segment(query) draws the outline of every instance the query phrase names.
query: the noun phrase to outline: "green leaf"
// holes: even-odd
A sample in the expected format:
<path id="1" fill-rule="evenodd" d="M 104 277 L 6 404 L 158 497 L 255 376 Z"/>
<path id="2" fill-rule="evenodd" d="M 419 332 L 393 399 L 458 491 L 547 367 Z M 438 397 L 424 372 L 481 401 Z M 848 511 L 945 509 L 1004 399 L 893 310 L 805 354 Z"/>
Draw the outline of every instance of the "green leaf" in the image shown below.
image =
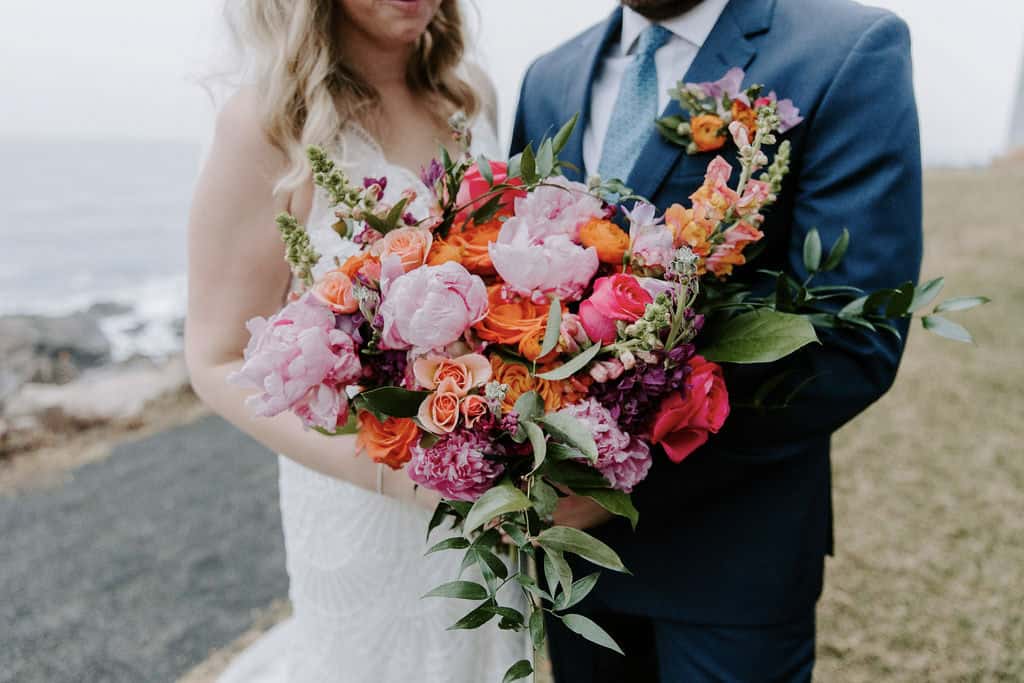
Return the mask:
<path id="1" fill-rule="evenodd" d="M 538 150 L 536 161 L 538 176 L 542 179 L 549 177 L 552 173 L 554 168 L 554 153 L 551 139 L 545 139 L 541 144 Z"/>
<path id="2" fill-rule="evenodd" d="M 533 451 L 533 466 L 531 473 L 537 470 L 543 463 L 546 457 L 546 448 L 547 444 L 545 435 L 542 429 L 534 422 L 523 422 L 522 426 L 526 432 Z"/>
<path id="3" fill-rule="evenodd" d="M 514 405 L 514 411 L 518 414 L 520 421 L 526 422 L 531 421 L 543 416 L 545 412 L 545 407 L 544 402 L 537 391 L 529 391 L 521 395 L 516 401 Z"/>
<path id="4" fill-rule="evenodd" d="M 506 481 L 483 494 L 474 504 L 467 515 L 464 527 L 464 533 L 469 534 L 500 515 L 524 510 L 530 508 L 530 502 L 526 495 L 510 483 Z"/>
<path id="5" fill-rule="evenodd" d="M 602 347 L 600 343 L 595 343 L 574 357 L 564 364 L 548 372 L 537 375 L 538 378 L 542 379 L 555 381 L 569 378 L 585 367 L 588 363 L 596 357 L 601 350 Z"/>
<path id="6" fill-rule="evenodd" d="M 558 495 L 555 489 L 544 481 L 536 480 L 531 487 L 531 497 L 534 503 L 534 509 L 541 518 L 547 518 L 552 515 L 558 502 Z"/>
<path id="7" fill-rule="evenodd" d="M 412 391 L 396 387 L 382 387 L 363 392 L 358 395 L 362 403 L 373 412 L 388 416 L 403 418 L 410 418 L 416 416 L 423 401 L 430 393 L 425 391 Z"/>
<path id="8" fill-rule="evenodd" d="M 966 310 L 989 303 L 992 300 L 983 296 L 970 296 L 966 297 L 960 297 L 947 299 L 934 308 L 934 313 L 940 313 Z"/>
<path id="9" fill-rule="evenodd" d="M 472 219 L 478 224 L 490 221 L 501 207 L 502 196 L 498 194 L 489 199 L 481 206 L 475 209 L 472 214 Z"/>
<path id="10" fill-rule="evenodd" d="M 571 608 L 583 601 L 596 585 L 600 576 L 600 572 L 596 572 L 574 582 L 572 588 L 571 599 L 563 604 L 562 595 L 554 608 L 559 611 Z"/>
<path id="11" fill-rule="evenodd" d="M 469 547 L 470 543 L 465 537 L 453 537 L 451 538 L 445 539 L 434 545 L 424 553 L 428 555 L 436 552 L 448 550 L 461 550 Z"/>
<path id="12" fill-rule="evenodd" d="M 581 557 L 596 565 L 620 572 L 628 573 L 617 553 L 606 544 L 583 531 L 574 528 L 561 526 L 556 526 L 545 530 L 538 535 L 537 542 L 546 550 L 572 553 Z"/>
<path id="13" fill-rule="evenodd" d="M 837 315 L 841 320 L 848 320 L 859 316 L 863 314 L 865 304 L 868 298 L 867 296 L 862 296 L 850 302 L 839 311 Z"/>
<path id="14" fill-rule="evenodd" d="M 548 592 L 540 588 L 536 581 L 527 574 L 517 574 L 514 578 L 522 587 L 539 600 L 545 600 L 549 602 L 553 602 L 552 598 Z"/>
<path id="15" fill-rule="evenodd" d="M 973 343 L 973 338 L 966 328 L 943 317 L 936 315 L 922 317 L 922 323 L 924 328 L 934 333 L 952 340 L 967 343 Z"/>
<path id="16" fill-rule="evenodd" d="M 563 623 L 572 631 L 590 641 L 620 654 L 624 654 L 622 650 L 610 635 L 594 622 L 588 618 L 577 614 L 568 614 L 559 616 Z"/>
<path id="17" fill-rule="evenodd" d="M 450 509 L 448 505 L 444 501 L 440 501 L 436 506 L 429 522 L 426 537 L 428 541 L 432 531 L 441 524 L 447 516 Z M 461 537 L 456 537 L 461 539 Z"/>
<path id="18" fill-rule="evenodd" d="M 832 271 L 839 266 L 847 251 L 850 240 L 850 235 L 848 230 L 844 228 L 840 236 L 830 250 L 820 270 L 824 272 Z"/>
<path id="19" fill-rule="evenodd" d="M 553 150 L 556 155 L 564 149 L 570 138 L 574 129 L 578 122 L 579 114 L 577 113 L 567 122 L 563 125 L 553 138 Z"/>
<path id="20" fill-rule="evenodd" d="M 516 545 L 521 547 L 526 545 L 529 543 L 529 539 L 523 529 L 516 524 L 510 522 L 502 525 L 501 529 Z"/>
<path id="21" fill-rule="evenodd" d="M 511 157 L 508 162 L 507 173 L 507 179 L 521 178 L 522 173 L 521 170 L 521 166 L 522 154 L 520 153 Z"/>
<path id="22" fill-rule="evenodd" d="M 629 494 L 617 490 L 604 488 L 575 488 L 573 493 L 591 498 L 607 511 L 615 515 L 623 517 L 629 520 L 634 531 L 639 521 L 639 513 L 633 503 Z"/>
<path id="23" fill-rule="evenodd" d="M 502 617 L 499 628 L 503 630 L 518 630 L 525 624 L 525 616 L 520 612 L 514 608 L 502 606 L 494 606 L 490 608 L 499 616 Z"/>
<path id="24" fill-rule="evenodd" d="M 596 461 L 598 456 L 597 446 L 592 432 L 588 426 L 578 419 L 566 413 L 551 413 L 543 416 L 540 420 L 550 434 L 557 440 L 567 444 L 579 450 L 586 458 L 592 462 Z"/>
<path id="25" fill-rule="evenodd" d="M 531 614 L 529 620 L 529 629 L 534 650 L 540 650 L 543 646 L 546 635 L 544 619 L 544 613 L 542 609 L 534 609 Z"/>
<path id="26" fill-rule="evenodd" d="M 487 598 L 489 594 L 485 587 L 477 583 L 469 581 L 453 581 L 442 585 L 435 588 L 423 596 L 424 598 L 435 597 L 440 597 L 457 599 L 478 600 L 483 600 Z"/>
<path id="27" fill-rule="evenodd" d="M 944 278 L 940 277 L 929 281 L 917 287 L 914 296 L 910 309 L 913 312 L 918 311 L 930 304 L 938 295 L 944 286 Z"/>
<path id="28" fill-rule="evenodd" d="M 536 159 L 531 143 L 522 152 L 520 163 L 520 171 L 523 179 L 527 184 L 531 184 L 537 181 L 536 164 Z"/>
<path id="29" fill-rule="evenodd" d="M 564 595 L 571 597 L 572 585 L 573 582 L 572 571 L 562 552 L 555 550 L 548 550 L 544 555 L 544 565 L 545 575 L 550 593 L 554 598 L 558 586 L 560 586 Z"/>
<path id="30" fill-rule="evenodd" d="M 510 683 L 529 677 L 533 672 L 533 666 L 529 660 L 524 659 L 518 661 L 510 667 L 504 675 L 502 683 Z"/>
<path id="31" fill-rule="evenodd" d="M 548 444 L 548 457 L 560 461 L 576 459 L 582 460 L 587 458 L 582 452 L 575 448 L 567 444 L 556 442 L 552 442 Z"/>
<path id="32" fill-rule="evenodd" d="M 451 630 L 474 629 L 479 627 L 491 620 L 495 615 L 489 600 L 467 614 L 446 630 Z"/>
<path id="33" fill-rule="evenodd" d="M 550 303 L 549 312 L 546 323 L 545 334 L 538 358 L 542 358 L 555 349 L 560 338 L 561 316 L 561 302 L 556 296 Z"/>
<path id="34" fill-rule="evenodd" d="M 493 186 L 494 182 L 493 171 L 490 163 L 486 156 L 480 153 L 476 163 L 481 175 L 487 182 L 489 186 Z"/>
<path id="35" fill-rule="evenodd" d="M 717 362 L 746 363 L 769 363 L 780 359 L 811 343 L 818 343 L 818 338 L 811 323 L 806 317 L 762 309 L 740 315 L 704 333 L 711 338 L 709 345 L 701 349 L 702 355 L 709 360 Z"/>
<path id="36" fill-rule="evenodd" d="M 803 259 L 805 268 L 812 273 L 817 272 L 821 264 L 822 250 L 822 246 L 820 234 L 816 228 L 812 228 L 807 234 L 804 241 L 803 250 Z"/>
<path id="37" fill-rule="evenodd" d="M 493 574 L 499 578 L 504 579 L 508 577 L 508 568 L 502 560 L 490 551 L 479 547 L 476 551 L 481 562 L 486 565 Z"/>
<path id="38" fill-rule="evenodd" d="M 588 487 L 607 488 L 611 485 L 598 471 L 588 464 L 569 461 L 553 461 L 549 459 L 541 472 L 552 481 L 574 489 L 578 487 Z"/>

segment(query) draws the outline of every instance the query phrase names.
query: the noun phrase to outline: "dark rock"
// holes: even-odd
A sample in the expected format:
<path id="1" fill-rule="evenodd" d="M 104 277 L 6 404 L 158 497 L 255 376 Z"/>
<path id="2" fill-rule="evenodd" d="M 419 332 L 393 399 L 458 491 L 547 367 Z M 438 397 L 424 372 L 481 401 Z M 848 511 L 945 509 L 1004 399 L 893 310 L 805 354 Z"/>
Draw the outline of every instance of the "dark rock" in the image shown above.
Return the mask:
<path id="1" fill-rule="evenodd" d="M 96 318 L 104 318 L 128 314 L 134 311 L 132 306 L 127 304 L 115 302 L 99 302 L 94 304 L 87 309 L 86 314 Z"/>

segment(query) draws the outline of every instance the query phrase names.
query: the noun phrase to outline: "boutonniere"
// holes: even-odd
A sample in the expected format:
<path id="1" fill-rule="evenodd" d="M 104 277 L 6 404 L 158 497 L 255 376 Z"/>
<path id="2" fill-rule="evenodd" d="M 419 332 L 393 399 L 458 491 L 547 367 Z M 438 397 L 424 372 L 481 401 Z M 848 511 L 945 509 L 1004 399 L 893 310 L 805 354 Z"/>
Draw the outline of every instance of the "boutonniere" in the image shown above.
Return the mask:
<path id="1" fill-rule="evenodd" d="M 667 140 L 685 148 L 689 155 L 718 150 L 727 143 L 731 134 L 740 148 L 744 139 L 752 139 L 757 132 L 759 117 L 774 114 L 778 120 L 775 132 L 784 133 L 803 121 L 799 110 L 790 99 L 778 99 L 774 90 L 763 96 L 764 86 L 756 84 L 741 88 L 746 72 L 735 66 L 720 79 L 714 82 L 692 83 L 681 82 L 669 92 L 673 100 L 677 100 L 689 116 L 667 116 L 657 120 L 658 129 Z M 743 127 L 730 126 L 736 121 Z"/>

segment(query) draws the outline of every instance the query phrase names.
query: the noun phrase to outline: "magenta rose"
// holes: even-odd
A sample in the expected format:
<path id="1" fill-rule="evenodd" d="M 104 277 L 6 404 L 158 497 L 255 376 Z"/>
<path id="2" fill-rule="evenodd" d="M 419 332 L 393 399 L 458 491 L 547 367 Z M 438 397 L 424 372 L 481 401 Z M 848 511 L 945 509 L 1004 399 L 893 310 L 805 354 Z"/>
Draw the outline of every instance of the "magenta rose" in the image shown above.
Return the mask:
<path id="1" fill-rule="evenodd" d="M 720 366 L 695 355 L 689 362 L 690 373 L 686 381 L 685 392 L 674 393 L 662 403 L 655 417 L 651 432 L 652 441 L 661 445 L 670 459 L 678 464 L 707 441 L 710 433 L 717 433 L 729 415 L 730 409 L 728 394 Z"/>
<path id="2" fill-rule="evenodd" d="M 456 205 L 463 208 L 456 220 L 460 223 L 466 219 L 469 213 L 482 207 L 491 197 L 484 197 L 492 190 L 492 185 L 485 179 L 479 168 L 478 164 L 473 164 L 464 175 L 456 200 Z M 490 161 L 491 171 L 493 177 L 494 185 L 509 184 L 519 186 L 523 183 L 519 177 L 509 180 L 507 176 L 507 164 L 503 162 Z M 519 190 L 508 189 L 502 192 L 498 213 L 510 214 L 516 198 L 525 197 L 526 193 Z"/>
<path id="3" fill-rule="evenodd" d="M 395 350 L 414 348 L 424 351 L 442 348 L 459 339 L 471 326 L 485 317 L 488 307 L 486 286 L 481 278 L 470 273 L 462 265 L 455 262 L 447 262 L 437 266 L 423 266 L 392 279 L 387 278 L 386 290 L 379 312 L 383 322 L 381 348 Z"/>
<path id="4" fill-rule="evenodd" d="M 647 305 L 653 301 L 651 294 L 646 290 L 635 276 L 622 273 L 596 279 L 592 295 L 581 303 L 579 311 L 580 320 L 590 339 L 607 343 L 613 343 L 617 337 L 616 321 L 633 322 L 643 315 Z"/>

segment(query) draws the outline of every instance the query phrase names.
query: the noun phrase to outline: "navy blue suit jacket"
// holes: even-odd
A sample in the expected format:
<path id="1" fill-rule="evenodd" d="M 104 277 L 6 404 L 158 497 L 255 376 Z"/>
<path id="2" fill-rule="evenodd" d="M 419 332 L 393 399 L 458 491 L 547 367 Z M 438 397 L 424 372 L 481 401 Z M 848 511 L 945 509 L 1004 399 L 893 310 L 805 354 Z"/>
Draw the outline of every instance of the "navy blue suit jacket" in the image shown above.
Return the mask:
<path id="1" fill-rule="evenodd" d="M 893 383 L 903 346 L 895 337 L 843 330 L 823 336 L 823 343 L 778 364 L 815 380 L 785 409 L 761 413 L 735 408 L 723 432 L 678 466 L 657 453 L 651 475 L 633 494 L 642 517 L 636 534 L 617 521 L 595 530 L 620 551 L 633 576 L 604 574 L 590 602 L 595 608 L 695 623 L 764 625 L 805 617 L 821 593 L 825 555 L 832 552 L 830 434 L 881 396 Z M 827 249 L 846 226 L 853 239 L 840 269 L 816 280 L 818 284 L 851 284 L 870 290 L 917 280 L 921 255 L 921 176 L 917 114 L 912 85 L 909 33 L 904 22 L 890 13 L 844 0 L 731 0 L 683 80 L 714 81 L 733 65 L 747 69 L 747 83 L 760 83 L 795 102 L 806 120 L 785 136 L 792 141 L 792 170 L 764 226 L 766 249 L 754 268 L 787 270 L 803 280 L 802 245 L 808 229 L 818 227 Z M 513 153 L 549 134 L 578 111 L 582 119 L 561 156 L 581 169 L 575 180 L 585 174 L 581 147 L 592 83 L 605 49 L 618 39 L 622 10 L 616 10 L 607 20 L 538 59 L 524 77 L 512 141 Z M 661 138 L 650 121 L 650 138 L 626 184 L 661 208 L 686 199 L 700 183 L 711 154 L 689 155 Z M 729 369 L 730 388 L 735 401 L 768 372 L 763 365 Z M 736 276 L 757 278 L 749 267 Z M 665 113 L 680 113 L 674 101 Z"/>

